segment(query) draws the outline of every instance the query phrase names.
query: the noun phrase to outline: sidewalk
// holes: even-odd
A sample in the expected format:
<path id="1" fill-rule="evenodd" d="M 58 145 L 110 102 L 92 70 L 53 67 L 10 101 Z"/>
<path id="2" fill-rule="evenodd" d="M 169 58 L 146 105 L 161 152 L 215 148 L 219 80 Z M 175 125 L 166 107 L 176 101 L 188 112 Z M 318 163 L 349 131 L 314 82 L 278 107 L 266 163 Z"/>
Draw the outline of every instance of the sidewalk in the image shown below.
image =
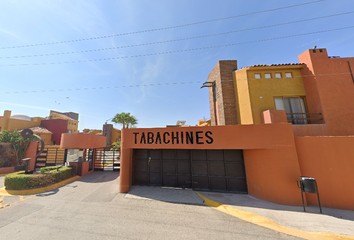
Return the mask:
<path id="1" fill-rule="evenodd" d="M 241 194 L 220 193 L 210 192 L 198 192 L 203 196 L 219 203 L 231 206 L 231 207 L 259 215 L 268 219 L 280 225 L 291 228 L 305 231 L 318 232 L 327 232 L 354 236 L 354 211 L 333 209 L 322 207 L 323 214 L 320 213 L 318 206 L 310 206 L 306 207 L 307 212 L 304 212 L 302 206 L 297 207 L 275 204 L 255 198 L 249 195 Z M 131 190 L 125 196 L 126 198 L 147 199 L 177 203 L 199 205 L 204 205 L 203 199 L 199 197 L 195 191 L 169 188 L 137 186 L 132 186 Z"/>

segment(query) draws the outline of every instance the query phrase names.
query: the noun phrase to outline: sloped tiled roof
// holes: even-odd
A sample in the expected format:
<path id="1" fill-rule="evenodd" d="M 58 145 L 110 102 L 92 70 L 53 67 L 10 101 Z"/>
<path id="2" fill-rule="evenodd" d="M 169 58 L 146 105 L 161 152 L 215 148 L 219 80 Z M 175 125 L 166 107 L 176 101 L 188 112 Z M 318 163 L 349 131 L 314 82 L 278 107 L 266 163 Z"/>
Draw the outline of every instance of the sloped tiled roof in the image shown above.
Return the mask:
<path id="1" fill-rule="evenodd" d="M 45 128 L 41 126 L 37 126 L 39 127 L 34 127 L 28 128 L 31 130 L 35 133 L 48 133 L 52 134 L 52 132 Z M 17 132 L 22 132 L 24 129 L 20 130 Z"/>
<path id="2" fill-rule="evenodd" d="M 289 66 L 301 66 L 306 64 L 303 63 L 285 63 L 281 64 L 268 64 L 270 65 L 264 64 L 252 65 L 247 67 L 243 67 L 246 68 L 262 67 L 274 67 Z M 239 68 L 242 69 L 244 68 Z M 235 69 L 238 70 L 240 69 Z"/>
<path id="3" fill-rule="evenodd" d="M 56 115 L 62 118 L 69 120 L 78 122 L 78 121 L 63 114 L 64 113 L 57 112 L 52 110 L 51 112 Z"/>
<path id="4" fill-rule="evenodd" d="M 304 65 L 304 63 L 287 63 L 283 64 L 274 64 L 267 65 L 265 64 L 253 65 L 250 67 L 264 67 L 279 66 L 287 66 L 300 65 Z"/>
<path id="5" fill-rule="evenodd" d="M 94 134 L 97 135 L 103 135 L 103 132 L 98 132 L 100 133 Z"/>
<path id="6" fill-rule="evenodd" d="M 97 130 L 95 129 L 91 129 L 88 131 L 84 133 L 86 134 L 90 134 L 95 131 Z"/>

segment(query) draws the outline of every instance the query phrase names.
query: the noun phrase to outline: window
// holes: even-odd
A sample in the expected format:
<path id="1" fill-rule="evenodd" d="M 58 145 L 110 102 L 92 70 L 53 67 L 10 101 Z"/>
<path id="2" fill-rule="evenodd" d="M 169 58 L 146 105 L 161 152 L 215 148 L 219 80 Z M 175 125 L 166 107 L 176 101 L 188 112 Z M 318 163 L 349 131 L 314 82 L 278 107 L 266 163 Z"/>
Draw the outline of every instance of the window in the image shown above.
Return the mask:
<path id="1" fill-rule="evenodd" d="M 72 133 L 72 130 L 67 130 L 67 133 Z"/>
<path id="2" fill-rule="evenodd" d="M 50 119 L 53 119 L 53 116 L 50 116 Z"/>
<path id="3" fill-rule="evenodd" d="M 267 79 L 271 78 L 271 74 L 269 73 L 265 73 L 265 78 Z"/>
<path id="4" fill-rule="evenodd" d="M 287 115 L 288 121 L 289 123 L 298 124 L 308 124 L 308 120 L 304 119 L 307 118 L 307 114 L 305 103 L 305 98 L 303 97 L 276 97 L 278 98 L 274 98 L 275 102 L 275 106 L 277 110 L 285 110 Z"/>
<path id="5" fill-rule="evenodd" d="M 261 74 L 255 74 L 255 79 L 261 79 Z"/>
<path id="6" fill-rule="evenodd" d="M 285 73 L 286 78 L 292 78 L 292 76 L 293 78 L 292 73 Z"/>
<path id="7" fill-rule="evenodd" d="M 281 73 L 275 73 L 275 78 L 282 78 L 282 77 Z"/>

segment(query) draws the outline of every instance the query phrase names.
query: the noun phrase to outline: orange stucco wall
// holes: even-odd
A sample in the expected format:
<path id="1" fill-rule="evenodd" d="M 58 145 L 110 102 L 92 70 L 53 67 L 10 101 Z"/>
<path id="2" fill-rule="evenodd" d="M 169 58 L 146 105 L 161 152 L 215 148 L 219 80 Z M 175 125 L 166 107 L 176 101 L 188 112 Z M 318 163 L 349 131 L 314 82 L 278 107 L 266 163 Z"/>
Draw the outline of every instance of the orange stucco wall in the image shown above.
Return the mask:
<path id="1" fill-rule="evenodd" d="M 287 116 L 285 110 L 267 110 L 262 112 L 262 123 L 268 124 L 273 123 L 287 123 Z"/>
<path id="2" fill-rule="evenodd" d="M 89 171 L 89 163 L 90 162 L 86 161 L 82 163 L 82 169 L 81 176 L 84 176 L 88 175 L 88 174 L 93 172 L 93 170 Z"/>
<path id="3" fill-rule="evenodd" d="M 60 149 L 86 149 L 97 148 L 101 148 L 106 146 L 106 137 L 102 136 L 87 134 L 73 134 L 63 133 L 61 139 Z"/>
<path id="4" fill-rule="evenodd" d="M 38 142 L 31 142 L 25 154 L 24 153 L 24 158 L 31 158 L 29 166 L 29 170 L 34 170 L 35 168 L 35 163 L 36 159 L 32 157 L 36 156 L 38 147 Z"/>
<path id="5" fill-rule="evenodd" d="M 78 162 L 69 162 L 69 166 L 75 166 L 76 168 L 76 175 L 78 175 L 78 165 L 79 167 Z"/>
<path id="6" fill-rule="evenodd" d="M 354 135 L 354 110 L 353 106 L 354 98 L 354 91 L 352 75 L 351 76 L 349 64 L 354 72 L 354 58 L 329 58 L 326 49 L 310 49 L 299 55 L 299 62 L 307 64 L 302 70 L 303 78 L 309 112 L 323 112 L 324 123 L 327 125 L 325 135 L 333 136 Z M 313 124 L 323 123 L 323 121 L 312 121 Z"/>
<path id="7" fill-rule="evenodd" d="M 354 176 L 353 172 L 354 166 L 354 136 L 347 137 L 295 137 L 295 141 L 302 175 L 315 178 L 317 183 L 321 202 L 321 205 L 327 207 L 354 210 Z M 310 194 L 306 193 L 307 202 L 311 205 L 318 205 L 317 197 L 316 194 Z"/>
<path id="8" fill-rule="evenodd" d="M 6 167 L 4 168 L 0 168 L 0 176 L 2 174 L 6 174 L 15 172 L 15 167 Z"/>
<path id="9" fill-rule="evenodd" d="M 328 132 L 328 128 L 326 124 L 294 124 L 293 126 L 294 136 L 300 136 L 298 137 L 305 136 L 326 136 Z"/>
<path id="10" fill-rule="evenodd" d="M 286 123 L 282 124 L 237 125 L 225 126 L 192 127 L 180 128 L 164 128 L 142 129 L 122 129 L 122 147 L 120 181 L 120 191 L 125 192 L 129 191 L 131 185 L 132 165 L 132 149 L 137 148 L 181 149 L 244 149 L 244 154 L 246 173 L 246 177 L 250 195 L 266 200 L 283 204 L 296 205 L 302 205 L 301 196 L 295 180 L 300 177 L 300 169 L 298 163 L 292 127 L 291 124 Z M 199 144 L 196 144 L 196 137 L 193 144 L 187 144 L 186 139 L 172 142 L 172 132 L 176 137 L 177 131 L 180 138 L 182 131 L 185 138 L 187 132 L 193 132 L 195 138 L 198 132 L 199 139 Z M 166 143 L 162 141 L 156 141 L 158 133 L 162 136 L 166 132 Z M 155 139 L 152 142 L 152 134 Z M 144 132 L 145 137 L 141 138 Z M 150 135 L 150 141 L 147 140 Z"/>

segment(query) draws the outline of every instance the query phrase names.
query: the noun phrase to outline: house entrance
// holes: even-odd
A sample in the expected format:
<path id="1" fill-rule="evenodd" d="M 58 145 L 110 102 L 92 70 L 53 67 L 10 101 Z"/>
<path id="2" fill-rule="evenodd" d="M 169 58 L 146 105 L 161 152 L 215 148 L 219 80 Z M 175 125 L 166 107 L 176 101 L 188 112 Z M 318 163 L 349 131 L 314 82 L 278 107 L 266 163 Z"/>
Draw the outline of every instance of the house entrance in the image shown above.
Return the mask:
<path id="1" fill-rule="evenodd" d="M 173 149 L 134 149 L 133 156 L 133 173 L 132 177 L 133 185 L 163 186 L 170 187 L 189 188 L 194 190 L 244 193 L 248 193 L 245 172 L 243 154 L 243 150 L 195 150 Z"/>

